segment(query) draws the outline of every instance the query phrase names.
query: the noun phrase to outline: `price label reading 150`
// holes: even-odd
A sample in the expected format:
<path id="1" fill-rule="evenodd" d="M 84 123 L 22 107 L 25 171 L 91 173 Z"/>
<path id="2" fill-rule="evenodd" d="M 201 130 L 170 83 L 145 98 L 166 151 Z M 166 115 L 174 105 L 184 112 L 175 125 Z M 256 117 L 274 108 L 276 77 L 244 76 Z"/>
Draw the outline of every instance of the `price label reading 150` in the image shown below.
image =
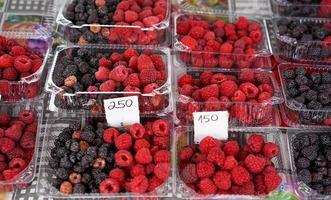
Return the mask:
<path id="1" fill-rule="evenodd" d="M 109 102 L 108 109 L 111 110 L 116 109 L 127 108 L 125 107 L 130 108 L 133 104 L 134 103 L 133 100 L 129 99 L 126 100 L 112 101 Z"/>
<path id="2" fill-rule="evenodd" d="M 206 123 L 213 122 L 217 121 L 219 118 L 217 114 L 208 114 L 204 115 L 200 115 L 198 118 L 198 122 L 202 123 Z"/>

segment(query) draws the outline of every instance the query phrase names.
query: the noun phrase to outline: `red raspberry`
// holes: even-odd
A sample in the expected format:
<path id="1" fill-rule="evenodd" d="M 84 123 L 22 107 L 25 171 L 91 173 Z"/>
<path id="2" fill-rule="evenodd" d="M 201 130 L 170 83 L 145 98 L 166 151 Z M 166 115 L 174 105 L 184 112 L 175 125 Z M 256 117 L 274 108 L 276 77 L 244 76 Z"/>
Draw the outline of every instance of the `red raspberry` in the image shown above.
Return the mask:
<path id="1" fill-rule="evenodd" d="M 20 56 L 16 57 L 14 62 L 14 66 L 17 71 L 21 73 L 28 72 L 30 71 L 32 66 L 32 62 L 30 58 L 26 56 Z"/>
<path id="2" fill-rule="evenodd" d="M 16 125 L 12 125 L 12 126 L 5 130 L 5 136 L 17 142 L 18 141 L 19 141 L 22 135 L 22 128 L 20 126 Z"/>
<path id="3" fill-rule="evenodd" d="M 154 161 L 155 163 L 164 162 L 169 162 L 169 164 L 171 160 L 171 156 L 169 151 L 167 150 L 160 150 L 156 152 L 153 157 L 154 157 Z"/>
<path id="4" fill-rule="evenodd" d="M 140 83 L 144 86 L 145 86 L 151 83 L 155 83 L 157 79 L 157 71 L 153 69 L 145 69 L 141 71 L 139 75 Z"/>
<path id="5" fill-rule="evenodd" d="M 6 68 L 13 67 L 14 65 L 14 59 L 11 55 L 7 54 L 3 54 L 5 55 L 1 55 L 0 58 L 0 68 Z"/>
<path id="6" fill-rule="evenodd" d="M 207 161 L 207 156 L 205 154 L 199 153 L 198 152 L 194 154 L 191 159 L 193 161 L 191 162 L 197 163 L 203 161 Z"/>
<path id="7" fill-rule="evenodd" d="M 157 54 L 152 55 L 150 56 L 154 65 L 157 70 L 162 71 L 160 70 L 165 70 L 166 66 L 166 64 L 163 59 L 161 55 Z"/>
<path id="8" fill-rule="evenodd" d="M 244 102 L 246 99 L 245 93 L 243 91 L 239 90 L 236 90 L 231 99 L 233 102 Z"/>
<path id="9" fill-rule="evenodd" d="M 149 180 L 149 186 L 147 190 L 147 191 L 151 192 L 153 191 L 158 187 L 164 183 L 165 182 L 161 180 L 155 176 L 152 176 Z"/>
<path id="10" fill-rule="evenodd" d="M 248 19 L 242 16 L 239 16 L 237 21 L 236 24 L 236 28 L 239 30 L 245 30 L 247 29 L 249 25 L 249 21 L 247 20 Z"/>
<path id="11" fill-rule="evenodd" d="M 231 170 L 238 165 L 238 163 L 234 156 L 226 156 L 225 159 L 223 167 L 224 170 Z"/>
<path id="12" fill-rule="evenodd" d="M 120 134 L 116 139 L 115 137 L 115 145 L 117 149 L 122 150 L 127 150 L 131 148 L 132 144 L 132 140 L 131 135 L 127 133 L 122 133 L 124 134 Z"/>
<path id="13" fill-rule="evenodd" d="M 206 102 L 205 100 L 205 109 L 203 110 L 208 111 L 216 111 L 220 110 L 221 106 L 220 107 L 220 103 L 218 99 L 219 98 L 213 97 L 209 98 Z"/>
<path id="14" fill-rule="evenodd" d="M 16 175 L 18 175 L 21 171 L 17 169 L 6 169 L 8 170 L 4 170 L 2 173 L 4 179 L 7 180 L 13 179 Z"/>
<path id="15" fill-rule="evenodd" d="M 220 84 L 226 81 L 227 79 L 227 77 L 222 73 L 217 73 L 213 75 L 212 76 L 210 80 L 209 80 L 211 84 Z"/>
<path id="16" fill-rule="evenodd" d="M 152 70 L 150 69 L 155 69 L 153 62 L 150 56 L 143 54 L 142 54 L 138 57 L 137 64 L 138 70 L 141 71 L 145 69 L 147 69 Z"/>
<path id="17" fill-rule="evenodd" d="M 227 81 L 222 82 L 220 86 L 220 93 L 222 96 L 231 97 L 233 96 L 236 91 L 237 91 L 238 87 L 236 83 L 237 82 L 235 82 L 231 80 L 227 80 Z"/>
<path id="18" fill-rule="evenodd" d="M 231 173 L 232 179 L 233 182 L 238 185 L 242 185 L 250 181 L 250 175 L 248 171 L 243 167 L 241 166 L 236 166 L 236 167 L 232 169 Z"/>
<path id="19" fill-rule="evenodd" d="M 192 94 L 194 90 L 193 86 L 188 84 L 184 84 L 186 85 L 182 85 L 184 86 L 179 88 L 179 92 L 181 95 L 188 96 L 192 96 Z"/>
<path id="20" fill-rule="evenodd" d="M 198 184 L 199 189 L 200 189 L 202 194 L 207 194 L 205 195 L 211 194 L 215 194 L 217 192 L 217 188 L 213 181 L 212 180 L 208 178 L 205 178 L 201 180 L 200 181 Z"/>
<path id="21" fill-rule="evenodd" d="M 139 139 L 135 141 L 134 148 L 134 149 L 136 153 L 139 149 L 144 148 L 148 148 L 146 149 L 150 148 L 150 146 L 149 142 L 145 139 Z"/>
<path id="22" fill-rule="evenodd" d="M 186 183 L 195 183 L 198 179 L 196 171 L 196 165 L 191 163 L 187 164 L 180 172 L 180 176 L 183 182 Z"/>
<path id="23" fill-rule="evenodd" d="M 261 30 L 254 30 L 256 31 L 251 31 L 249 35 L 252 40 L 256 43 L 258 43 L 262 40 L 263 36 L 263 32 L 262 34 Z"/>
<path id="24" fill-rule="evenodd" d="M 189 33 L 189 37 L 190 36 L 196 39 L 202 38 L 204 36 L 205 32 L 204 28 L 196 26 L 197 27 L 192 27 Z"/>
<path id="25" fill-rule="evenodd" d="M 2 113 L 0 113 L 0 124 L 1 126 L 5 126 L 9 124 L 11 120 L 11 118 L 8 114 Z"/>
<path id="26" fill-rule="evenodd" d="M 226 142 L 223 149 L 225 154 L 228 156 L 230 155 L 234 156 L 238 155 L 238 154 L 240 150 L 239 146 L 237 142 L 238 141 L 229 141 L 227 142 Z"/>
<path id="27" fill-rule="evenodd" d="M 261 84 L 258 88 L 260 92 L 260 93 L 267 92 L 271 94 L 273 93 L 273 88 L 268 84 Z"/>
<path id="28" fill-rule="evenodd" d="M 191 36 L 185 35 L 187 36 L 182 37 L 180 41 L 182 44 L 194 51 L 195 50 L 196 50 L 198 46 L 198 42 L 193 38 Z"/>
<path id="29" fill-rule="evenodd" d="M 203 38 L 207 41 L 211 40 L 215 40 L 215 33 L 211 31 L 206 31 L 206 33 L 205 33 Z"/>
<path id="30" fill-rule="evenodd" d="M 11 55 L 16 56 L 25 55 L 27 54 L 26 49 L 22 46 L 15 46 L 11 48 Z"/>
<path id="31" fill-rule="evenodd" d="M 279 146 L 276 144 L 269 142 L 267 144 L 266 142 L 263 148 L 263 153 L 265 157 L 266 155 L 266 157 L 271 159 L 272 158 L 278 155 L 279 153 Z"/>
<path id="32" fill-rule="evenodd" d="M 134 139 L 140 139 L 144 137 L 145 133 L 145 129 L 141 124 L 137 123 L 133 124 L 133 125 L 129 127 L 129 131 L 131 135 Z"/>
<path id="33" fill-rule="evenodd" d="M 177 29 L 176 30 L 178 34 L 183 35 L 187 35 L 190 29 L 190 27 L 189 23 L 188 23 L 185 21 L 177 21 L 177 27 L 176 25 Z"/>
<path id="34" fill-rule="evenodd" d="M 4 170 L 8 168 L 8 166 L 6 162 L 1 161 L 0 164 L 0 176 L 1 174 Z M 2 180 L 2 179 L 1 178 L 1 180 Z"/>
<path id="35" fill-rule="evenodd" d="M 14 69 L 16 68 L 10 67 L 6 68 L 2 71 L 2 78 L 9 81 L 13 81 L 17 80 L 18 76 L 18 74 L 16 70 Z"/>
<path id="36" fill-rule="evenodd" d="M 34 148 L 35 146 L 36 138 L 36 134 L 32 132 L 25 131 L 22 136 L 20 140 L 20 143 L 21 147 L 26 148 Z"/>
<path id="37" fill-rule="evenodd" d="M 264 168 L 266 163 L 266 159 L 265 158 L 256 156 L 252 154 L 251 154 L 247 156 L 244 162 L 246 167 L 250 172 L 254 174 L 262 172 Z"/>
<path id="38" fill-rule="evenodd" d="M 214 174 L 215 170 L 215 167 L 212 162 L 208 161 L 202 161 L 198 163 L 196 167 L 197 171 L 197 174 L 199 178 L 205 178 L 210 177 Z"/>
<path id="39" fill-rule="evenodd" d="M 157 163 L 154 168 L 154 172 L 155 176 L 161 180 L 166 181 L 168 178 L 170 173 L 170 169 L 171 167 L 170 163 L 166 162 L 159 162 L 161 163 Z"/>
<path id="40" fill-rule="evenodd" d="M 184 147 L 179 153 L 178 156 L 181 162 L 182 161 L 189 161 L 191 158 L 194 152 L 192 148 L 189 146 Z"/>
<path id="41" fill-rule="evenodd" d="M 231 174 L 229 172 L 223 171 L 219 171 L 215 173 L 213 177 L 213 180 L 216 186 L 221 190 L 226 190 L 230 189 L 231 185 L 232 185 L 231 180 Z"/>
<path id="42" fill-rule="evenodd" d="M 130 8 L 130 2 L 125 0 L 126 1 L 121 1 L 121 2 L 117 4 L 116 9 L 127 10 Z"/>
<path id="43" fill-rule="evenodd" d="M 38 71 L 40 69 L 43 64 L 43 60 L 41 59 L 36 59 L 32 60 L 32 65 L 31 72 L 34 73 Z"/>
<path id="44" fill-rule="evenodd" d="M 133 162 L 133 158 L 131 153 L 129 151 L 125 150 L 119 150 L 119 151 L 115 153 L 115 162 L 117 166 L 122 167 L 129 167 L 131 166 Z"/>
<path id="45" fill-rule="evenodd" d="M 109 74 L 110 72 L 108 68 L 104 67 L 99 67 L 97 72 L 95 72 L 95 76 L 96 80 L 103 82 L 103 81 L 107 81 L 109 78 Z"/>
<path id="46" fill-rule="evenodd" d="M 22 110 L 19 114 L 19 120 L 20 120 L 26 124 L 32 124 L 34 122 L 36 115 L 35 117 L 35 112 L 30 110 Z"/>
<path id="47" fill-rule="evenodd" d="M 112 18 L 115 22 L 119 22 L 124 20 L 124 11 L 120 9 L 116 9 Z"/>
<path id="48" fill-rule="evenodd" d="M 167 136 L 169 135 L 169 131 L 170 129 L 169 124 L 166 120 L 162 119 L 157 119 L 159 120 L 154 121 L 152 127 L 153 133 L 157 136 Z"/>
<path id="49" fill-rule="evenodd" d="M 268 165 L 268 166 L 265 167 L 263 171 L 264 176 L 265 175 L 269 173 L 277 173 L 277 172 L 276 168 L 272 165 Z M 267 163 L 266 166 L 268 163 L 269 162 L 272 164 L 274 164 L 269 160 L 267 160 Z"/>
<path id="50" fill-rule="evenodd" d="M 238 192 L 240 193 L 238 194 L 249 195 L 254 195 L 255 192 L 254 187 L 254 183 L 250 181 L 250 182 L 245 183 L 242 187 L 240 187 Z"/>
<path id="51" fill-rule="evenodd" d="M 255 99 L 257 96 L 259 92 L 258 88 L 253 84 L 248 82 L 244 82 L 246 83 L 242 83 L 239 88 L 243 93 L 244 91 L 244 93 L 248 100 L 249 99 Z"/>
<path id="52" fill-rule="evenodd" d="M 208 153 L 211 149 L 215 147 L 220 148 L 221 148 L 221 142 L 214 138 L 209 136 L 208 136 L 204 138 L 200 141 L 199 145 L 199 149 L 201 153 L 208 154 Z"/>
<path id="53" fill-rule="evenodd" d="M 131 177 L 135 177 L 141 175 L 145 175 L 145 168 L 144 166 L 140 164 L 136 164 L 135 166 L 134 164 L 130 170 L 130 173 Z"/>
<path id="54" fill-rule="evenodd" d="M 257 153 L 261 152 L 262 148 L 263 150 L 264 142 L 264 137 L 261 135 L 255 134 L 253 135 L 252 135 L 248 138 L 247 143 L 249 147 L 252 152 Z"/>
<path id="55" fill-rule="evenodd" d="M 24 159 L 20 158 L 15 158 L 11 160 L 8 165 L 10 169 L 16 169 L 20 171 L 22 171 L 27 165 L 26 161 Z"/>
<path id="56" fill-rule="evenodd" d="M 236 33 L 235 29 L 235 25 L 231 23 L 227 23 L 229 24 L 226 24 L 224 28 L 226 36 L 228 36 L 232 35 Z"/>
<path id="57" fill-rule="evenodd" d="M 140 175 L 141 176 L 137 176 L 132 179 L 129 185 L 130 191 L 136 193 L 142 193 L 146 192 L 146 191 L 148 187 L 148 178 L 147 180 L 146 176 Z"/>
<path id="58" fill-rule="evenodd" d="M 280 184 L 282 180 L 281 177 L 277 174 L 279 173 L 269 173 L 265 175 L 264 180 L 265 185 L 266 189 L 267 194 L 268 193 L 276 189 Z"/>
<path id="59" fill-rule="evenodd" d="M 109 177 L 116 180 L 121 184 L 124 183 L 126 177 L 125 176 L 125 172 L 124 170 L 119 168 L 114 168 L 116 169 L 112 169 L 109 173 Z"/>
<path id="60" fill-rule="evenodd" d="M 267 101 L 271 99 L 272 98 L 272 94 L 268 92 L 263 92 L 259 94 L 258 98 L 258 102 L 261 103 L 265 101 Z"/>
<path id="61" fill-rule="evenodd" d="M 267 83 L 265 84 L 270 84 L 271 80 L 268 74 L 266 73 L 255 73 L 255 78 L 257 83 L 262 84 Z"/>
<path id="62" fill-rule="evenodd" d="M 200 77 L 200 81 L 201 81 L 203 85 L 207 85 L 211 83 L 210 82 L 213 76 L 213 73 L 209 71 L 205 71 L 201 73 Z"/>
<path id="63" fill-rule="evenodd" d="M 219 94 L 219 89 L 217 85 L 218 84 L 213 84 L 211 85 L 210 85 L 200 89 L 201 96 L 205 101 L 209 99 L 210 97 L 214 97 L 218 98 Z"/>
<path id="64" fill-rule="evenodd" d="M 112 178 L 107 178 L 105 179 L 100 183 L 99 188 L 100 193 L 103 194 L 118 193 L 120 190 L 120 186 L 117 180 L 116 180 Z"/>
<path id="65" fill-rule="evenodd" d="M 118 130 L 114 128 L 109 128 L 105 130 L 104 129 L 103 136 L 103 140 L 107 143 L 111 144 L 114 143 L 119 134 Z"/>
<path id="66" fill-rule="evenodd" d="M 158 17 L 154 16 L 150 16 L 145 18 L 144 17 L 143 22 L 146 27 L 151 27 L 156 24 L 160 22 L 160 19 Z"/>
<path id="67" fill-rule="evenodd" d="M 123 65 L 119 65 L 115 67 L 109 74 L 109 78 L 115 81 L 122 82 L 128 77 L 129 73 L 128 69 Z"/>
<path id="68" fill-rule="evenodd" d="M 103 83 L 99 86 L 99 90 L 102 92 L 111 92 L 115 91 L 116 85 L 116 84 L 113 80 L 109 80 Z"/>
<path id="69" fill-rule="evenodd" d="M 193 83 L 193 79 L 191 75 L 185 74 L 186 75 L 182 75 L 178 80 L 178 83 L 179 87 L 183 87 L 185 84 L 192 85 Z"/>
<path id="70" fill-rule="evenodd" d="M 240 74 L 240 75 L 239 79 L 243 82 L 254 82 L 255 78 L 255 74 L 253 70 L 251 69 L 241 69 Z"/>
<path id="71" fill-rule="evenodd" d="M 207 158 L 208 160 L 216 165 L 220 166 L 221 167 L 223 166 L 225 159 L 225 155 L 223 151 L 218 147 L 214 147 L 216 148 L 212 148 L 209 152 L 207 156 Z"/>
<path id="72" fill-rule="evenodd" d="M 126 11 L 125 11 L 124 15 L 125 15 L 124 17 L 126 22 L 131 23 L 137 20 L 138 20 L 139 16 L 138 16 L 137 12 L 129 10 L 128 10 Z"/>
<path id="73" fill-rule="evenodd" d="M 216 20 L 213 25 L 215 28 L 224 28 L 226 24 L 223 20 Z"/>
<path id="74" fill-rule="evenodd" d="M 232 67 L 234 63 L 233 59 L 230 57 L 225 55 L 221 55 L 219 58 L 219 64 L 221 68 L 228 68 L 226 69 L 232 68 Z"/>
<path id="75" fill-rule="evenodd" d="M 265 194 L 265 187 L 266 189 L 264 182 L 264 176 L 262 175 L 258 175 L 254 177 L 255 190 L 257 194 Z"/>
<path id="76" fill-rule="evenodd" d="M 232 44 L 231 44 L 227 42 L 225 43 L 223 43 L 220 48 L 220 53 L 223 54 L 228 54 L 232 53 L 233 49 L 233 48 Z"/>
<path id="77" fill-rule="evenodd" d="M 145 165 L 151 163 L 153 159 L 149 149 L 145 148 L 140 148 L 142 149 L 139 149 L 135 155 L 135 161 L 140 164 L 144 164 Z"/>
<path id="78" fill-rule="evenodd" d="M 139 75 L 136 73 L 131 73 L 133 74 L 129 74 L 127 78 L 124 80 L 123 84 L 125 87 L 130 86 L 136 87 L 140 87 L 140 82 Z"/>
<path id="79" fill-rule="evenodd" d="M 7 157 L 11 160 L 15 158 L 25 158 L 25 152 L 19 147 L 15 147 L 13 150 L 8 153 L 7 152 Z"/>
<path id="80" fill-rule="evenodd" d="M 256 30 L 260 30 L 261 28 L 260 24 L 257 22 L 250 22 L 249 24 L 248 31 L 250 32 Z"/>

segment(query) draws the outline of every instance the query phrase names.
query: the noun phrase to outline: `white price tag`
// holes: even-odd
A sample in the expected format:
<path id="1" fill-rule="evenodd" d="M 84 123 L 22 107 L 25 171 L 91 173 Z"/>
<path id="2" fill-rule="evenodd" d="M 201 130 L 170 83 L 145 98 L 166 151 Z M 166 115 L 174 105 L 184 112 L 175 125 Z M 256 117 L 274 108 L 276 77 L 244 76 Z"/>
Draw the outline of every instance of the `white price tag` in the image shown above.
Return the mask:
<path id="1" fill-rule="evenodd" d="M 228 130 L 229 116 L 229 112 L 227 111 L 217 111 L 213 112 L 195 112 L 193 113 L 194 123 L 194 141 L 196 142 L 200 142 L 204 137 L 209 136 L 222 140 L 227 140 L 228 138 Z"/>
<path id="2" fill-rule="evenodd" d="M 107 122 L 109 126 L 118 127 L 129 125 L 131 125 L 135 123 L 140 123 L 140 116 L 139 107 L 138 96 L 130 96 L 128 97 L 116 98 L 104 100 L 104 105 L 106 117 Z"/>

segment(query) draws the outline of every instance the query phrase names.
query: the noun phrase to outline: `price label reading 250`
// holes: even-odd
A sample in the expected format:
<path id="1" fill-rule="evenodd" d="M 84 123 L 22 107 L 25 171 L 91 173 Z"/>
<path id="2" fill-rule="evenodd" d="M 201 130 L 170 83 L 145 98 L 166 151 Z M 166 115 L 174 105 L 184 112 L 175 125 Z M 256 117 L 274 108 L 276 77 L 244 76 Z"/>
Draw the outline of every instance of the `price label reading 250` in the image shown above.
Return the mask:
<path id="1" fill-rule="evenodd" d="M 136 123 L 140 123 L 140 119 L 139 106 L 138 97 L 136 96 L 130 96 L 128 97 L 116 98 L 104 100 L 104 105 L 107 122 L 109 126 L 118 127 L 129 125 Z"/>
<path id="2" fill-rule="evenodd" d="M 194 125 L 194 138 L 195 142 L 200 142 L 204 137 L 209 136 L 220 139 L 221 140 L 227 140 L 228 138 L 228 127 L 229 115 L 228 111 L 216 111 L 212 112 L 197 112 L 193 113 Z"/>

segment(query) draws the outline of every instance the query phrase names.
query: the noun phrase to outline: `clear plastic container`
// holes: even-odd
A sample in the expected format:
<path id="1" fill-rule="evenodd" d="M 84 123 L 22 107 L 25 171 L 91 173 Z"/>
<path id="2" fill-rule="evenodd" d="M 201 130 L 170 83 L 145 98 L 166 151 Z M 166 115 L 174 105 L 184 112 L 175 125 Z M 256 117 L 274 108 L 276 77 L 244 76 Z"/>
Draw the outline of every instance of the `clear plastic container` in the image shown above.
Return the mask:
<path id="1" fill-rule="evenodd" d="M 218 20 L 222 20 L 226 22 L 233 23 L 238 19 L 239 15 L 211 14 L 205 13 L 197 14 L 186 12 L 182 13 L 176 13 L 174 16 L 173 47 L 175 51 L 173 60 L 176 66 L 192 67 L 211 68 L 222 68 L 226 69 L 239 68 L 257 68 L 270 70 L 272 68 L 270 58 L 270 53 L 268 47 L 268 39 L 266 27 L 263 21 L 256 18 L 246 18 L 249 20 L 258 23 L 261 28 L 263 34 L 263 38 L 258 45 L 255 50 L 255 52 L 249 55 L 244 53 L 220 53 L 219 51 L 209 50 L 192 50 L 180 42 L 180 35 L 176 33 L 178 28 L 177 26 L 178 22 L 185 22 L 189 18 L 194 18 L 197 20 L 206 20 L 210 24 L 211 24 Z M 193 62 L 198 63 L 199 59 L 201 59 L 201 64 L 192 64 Z M 226 60 L 226 62 L 222 61 Z"/>
<path id="2" fill-rule="evenodd" d="M 284 104 L 281 108 L 281 113 L 284 120 L 286 124 L 292 127 L 311 126 L 323 126 L 326 119 L 331 119 L 331 110 L 326 108 L 318 110 L 314 110 L 306 108 L 304 108 L 302 104 L 292 99 L 288 96 L 288 92 L 285 81 L 285 77 L 283 76 L 283 72 L 288 69 L 295 69 L 298 67 L 303 67 L 308 73 L 317 72 L 321 72 L 325 71 L 330 72 L 329 66 L 313 65 L 315 66 L 308 65 L 288 63 L 283 63 L 278 66 L 278 68 L 282 90 L 284 98 Z"/>
<path id="3" fill-rule="evenodd" d="M 167 75 L 167 80 L 165 84 L 159 88 L 155 89 L 152 93 L 145 94 L 138 92 L 88 92 L 84 91 L 84 92 L 67 93 L 53 82 L 53 75 L 59 59 L 66 55 L 70 55 L 73 49 L 85 48 L 93 52 L 102 53 L 120 52 L 119 53 L 123 52 L 128 48 L 122 47 L 91 46 L 82 47 L 78 46 L 59 46 L 54 57 L 53 63 L 49 73 L 46 85 L 46 91 L 52 94 L 51 102 L 48 108 L 52 111 L 58 111 L 62 110 L 69 111 L 83 111 L 89 110 L 92 112 L 103 112 L 103 100 L 111 98 L 116 98 L 125 96 L 136 95 L 139 97 L 141 112 L 148 113 L 157 113 L 170 110 L 172 106 L 171 97 L 171 80 L 170 53 L 168 48 L 156 48 L 150 49 L 154 53 L 161 55 L 165 63 Z M 138 47 L 134 48 L 140 53 L 149 48 L 142 48 Z M 153 104 L 152 109 L 147 109 L 145 104 Z"/>
<path id="4" fill-rule="evenodd" d="M 331 23 L 331 20 L 328 18 L 304 18 L 276 17 L 272 19 L 274 40 L 273 43 L 273 53 L 276 59 L 280 62 L 295 62 L 300 63 L 325 64 L 330 64 L 331 53 L 330 49 L 331 43 L 323 41 L 317 41 L 315 40 L 307 42 L 302 42 L 288 36 L 280 34 L 279 30 L 278 21 L 282 19 L 293 20 L 299 24 L 305 23 L 316 24 L 326 24 Z M 325 53 L 328 52 L 328 55 Z"/>
<path id="5" fill-rule="evenodd" d="M 176 2 L 181 10 L 190 11 L 198 13 L 204 12 L 219 13 L 228 13 L 232 11 L 233 5 L 236 2 L 229 0 L 197 0 L 199 1 L 193 0 L 177 0 L 177 2 Z"/>
<path id="6" fill-rule="evenodd" d="M 206 111 L 213 111 L 228 110 L 230 115 L 230 120 L 229 125 L 234 127 L 239 126 L 278 126 L 280 122 L 279 118 L 279 114 L 276 105 L 282 103 L 283 101 L 280 88 L 279 88 L 274 76 L 271 72 L 263 71 L 255 71 L 256 74 L 261 74 L 266 75 L 266 77 L 270 78 L 270 84 L 273 89 L 273 95 L 271 99 L 267 101 L 262 103 L 244 102 L 221 102 L 221 101 L 213 103 L 214 102 L 208 102 L 208 108 L 206 102 L 197 102 L 192 98 L 184 95 L 180 95 L 178 89 L 177 84 L 176 95 L 177 95 L 176 102 L 176 111 L 177 117 L 181 124 L 193 123 L 193 112 Z M 193 76 L 193 79 L 199 78 L 200 74 L 205 70 L 202 69 L 189 69 L 178 74 L 176 81 L 182 74 L 189 74 Z M 238 78 L 240 77 L 240 70 L 233 70 L 231 71 L 219 69 L 212 69 L 213 74 L 221 72 L 226 75 L 232 75 Z"/>
<path id="7" fill-rule="evenodd" d="M 273 13 L 279 16 L 298 17 L 318 17 L 327 18 L 331 17 L 331 4 L 322 5 L 321 3 L 309 3 L 305 4 L 299 3 L 294 3 L 290 2 L 287 0 L 271 0 L 271 4 Z"/>
<path id="8" fill-rule="evenodd" d="M 177 157 L 178 152 L 183 148 L 188 145 L 194 144 L 194 131 L 192 127 L 180 126 L 175 129 L 175 136 L 173 145 L 174 153 L 176 157 L 175 162 L 173 162 L 174 174 L 175 179 L 174 192 L 176 197 L 186 199 L 236 199 L 264 199 L 268 197 L 268 195 L 262 195 L 258 196 L 250 195 L 203 195 L 199 194 L 187 186 L 181 179 L 179 174 L 178 165 L 179 161 Z M 278 129 L 274 129 L 264 130 L 263 129 L 255 130 L 255 129 L 243 131 L 234 131 L 230 129 L 229 132 L 229 138 L 236 140 L 239 144 L 241 146 L 245 144 L 249 136 L 253 134 L 259 133 L 264 136 L 265 142 L 272 142 L 279 145 L 280 149 L 280 154 L 276 157 L 272 159 L 274 165 L 282 179 L 282 182 L 278 188 L 282 187 L 282 184 L 288 182 L 286 175 L 285 163 L 286 161 L 285 155 L 286 151 L 283 151 L 281 139 L 281 133 Z M 270 195 L 273 193 L 271 191 Z"/>
<path id="9" fill-rule="evenodd" d="M 25 110 L 31 110 L 35 111 L 36 115 L 36 120 L 38 124 L 36 136 L 35 146 L 33 156 L 30 162 L 24 170 L 23 170 L 16 176 L 12 179 L 5 181 L 0 181 L 0 192 L 6 192 L 11 191 L 15 189 L 21 189 L 26 187 L 32 182 L 35 177 L 38 163 L 39 151 L 39 142 L 41 142 L 43 137 L 41 133 L 41 128 L 43 112 L 43 104 L 39 101 L 26 101 L 22 102 L 5 103 L 5 102 L 0 103 L 0 113 L 5 113 L 13 117 L 18 117 L 20 111 Z"/>
<path id="10" fill-rule="evenodd" d="M 105 116 L 99 115 L 83 114 L 85 115 L 76 115 L 72 117 L 61 117 L 54 119 L 48 119 L 46 133 L 43 145 L 42 152 L 41 163 L 38 180 L 37 187 L 38 194 L 43 196 L 45 198 L 68 199 L 106 199 L 129 198 L 152 198 L 171 197 L 173 185 L 172 180 L 172 173 L 170 170 L 170 174 L 168 180 L 161 185 L 152 192 L 143 194 L 129 193 L 102 194 L 98 193 L 75 194 L 65 195 L 63 194 L 48 181 L 52 178 L 54 171 L 48 164 L 48 162 L 51 157 L 51 150 L 54 146 L 53 142 L 63 129 L 67 127 L 71 124 L 77 121 L 81 122 L 83 124 L 88 120 L 96 119 L 105 122 Z M 172 138 L 171 136 L 173 128 L 171 118 L 171 116 L 163 115 L 155 116 L 149 115 L 141 116 L 141 123 L 143 124 L 146 122 L 162 118 L 168 120 L 171 126 L 170 131 L 170 144 L 172 144 Z"/>
<path id="11" fill-rule="evenodd" d="M 144 27 L 129 25 L 108 25 L 90 24 L 76 25 L 74 24 L 64 16 L 64 13 L 71 2 L 71 0 L 65 0 L 60 9 L 56 21 L 59 26 L 60 24 L 59 30 L 63 35 L 66 41 L 73 44 L 78 44 L 82 45 L 91 44 L 111 44 L 134 45 L 143 45 L 164 46 L 168 46 L 170 41 L 169 29 L 170 17 L 170 1 L 168 0 L 166 2 L 166 15 L 164 19 L 160 22 L 150 27 Z M 95 29 L 100 29 L 100 31 L 96 33 L 89 31 L 90 28 Z M 89 32 L 90 38 L 86 38 L 84 33 Z"/>

